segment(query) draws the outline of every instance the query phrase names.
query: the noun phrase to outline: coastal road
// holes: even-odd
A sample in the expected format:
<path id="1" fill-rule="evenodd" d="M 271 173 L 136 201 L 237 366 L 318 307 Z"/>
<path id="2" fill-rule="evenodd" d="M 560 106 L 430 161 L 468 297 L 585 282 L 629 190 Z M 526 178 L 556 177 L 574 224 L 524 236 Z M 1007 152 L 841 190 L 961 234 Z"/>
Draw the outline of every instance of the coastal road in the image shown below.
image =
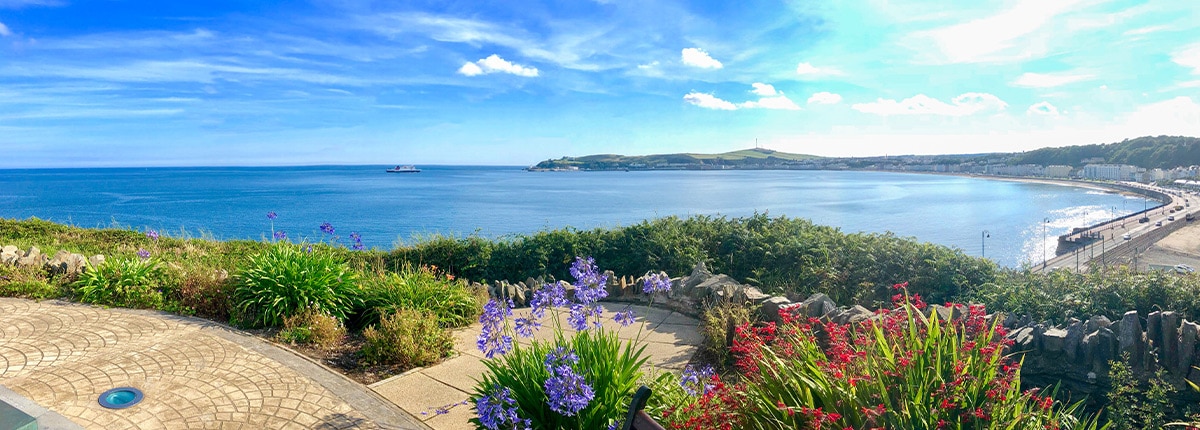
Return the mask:
<path id="1" fill-rule="evenodd" d="M 1091 236 L 1099 238 L 1076 250 L 1051 258 L 1042 265 L 1035 266 L 1033 270 L 1046 272 L 1061 268 L 1084 273 L 1093 265 L 1103 265 L 1126 264 L 1138 254 L 1187 222 L 1184 215 L 1197 210 L 1189 205 L 1190 201 L 1200 199 L 1194 195 L 1172 190 L 1130 182 L 1121 182 L 1122 185 L 1155 191 L 1169 195 L 1173 198 L 1170 203 L 1133 216 L 1114 220 L 1071 234 L 1073 237 Z M 1149 217 L 1149 221 L 1144 223 L 1137 222 L 1143 215 Z M 1172 207 L 1181 206 L 1184 210 L 1172 212 Z"/>

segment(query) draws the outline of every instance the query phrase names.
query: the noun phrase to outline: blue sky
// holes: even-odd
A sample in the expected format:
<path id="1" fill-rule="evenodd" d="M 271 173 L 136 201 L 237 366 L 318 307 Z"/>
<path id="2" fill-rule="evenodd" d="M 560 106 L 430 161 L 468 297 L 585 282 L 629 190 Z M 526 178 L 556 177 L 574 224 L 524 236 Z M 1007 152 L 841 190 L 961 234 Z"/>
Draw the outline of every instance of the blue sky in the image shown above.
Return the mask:
<path id="1" fill-rule="evenodd" d="M 963 2 L 900 0 L 685 2 L 665 0 L 395 2 L 148 1 L 0 0 L 0 167 L 346 164 L 531 164 L 546 158 L 597 153 L 723 152 L 760 145 L 777 150 L 831 156 L 1017 151 L 1046 146 L 1109 142 L 1145 135 L 1200 135 L 1200 8 L 1185 0 L 1024 0 Z"/>

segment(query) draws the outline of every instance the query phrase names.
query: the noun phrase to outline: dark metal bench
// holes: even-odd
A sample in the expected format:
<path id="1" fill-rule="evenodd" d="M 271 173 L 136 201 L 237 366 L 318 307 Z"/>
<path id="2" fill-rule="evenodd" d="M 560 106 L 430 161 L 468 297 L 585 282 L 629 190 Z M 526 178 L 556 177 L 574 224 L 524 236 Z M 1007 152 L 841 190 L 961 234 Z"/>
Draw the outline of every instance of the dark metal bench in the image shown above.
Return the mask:
<path id="1" fill-rule="evenodd" d="M 666 430 L 645 412 L 643 411 L 649 398 L 652 394 L 652 390 L 645 386 L 641 386 L 635 393 L 633 397 L 626 417 L 620 428 L 622 430 Z"/>

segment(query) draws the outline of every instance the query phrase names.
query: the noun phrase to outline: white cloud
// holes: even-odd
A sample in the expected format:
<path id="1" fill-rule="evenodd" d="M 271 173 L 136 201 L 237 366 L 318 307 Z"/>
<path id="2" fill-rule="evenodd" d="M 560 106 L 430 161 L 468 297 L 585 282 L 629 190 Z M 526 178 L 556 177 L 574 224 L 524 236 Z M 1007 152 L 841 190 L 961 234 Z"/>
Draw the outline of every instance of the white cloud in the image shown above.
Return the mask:
<path id="1" fill-rule="evenodd" d="M 1155 135 L 1171 135 L 1200 136 L 1200 105 L 1190 97 L 1180 96 L 1172 99 L 1141 106 L 1137 110 L 1130 114 L 1124 126 L 1126 134 L 1130 136 Z"/>
<path id="2" fill-rule="evenodd" d="M 686 48 L 682 50 L 681 55 L 682 62 L 687 65 L 700 68 L 704 68 L 719 69 L 723 67 L 723 64 L 717 60 L 713 59 L 707 52 L 699 48 Z"/>
<path id="3" fill-rule="evenodd" d="M 1028 43 L 1025 39 L 1047 26 L 1054 17 L 1070 11 L 1086 0 L 1020 0 L 1011 7 L 990 16 L 915 34 L 916 38 L 932 41 L 940 52 L 942 60 L 952 63 L 992 62 L 1033 58 L 1039 56 L 1044 48 L 1044 43 Z"/>
<path id="4" fill-rule="evenodd" d="M 819 92 L 813 94 L 807 101 L 808 104 L 836 104 L 842 102 L 842 97 L 838 94 L 827 92 Z"/>
<path id="5" fill-rule="evenodd" d="M 1049 88 L 1092 79 L 1095 76 L 1084 74 L 1073 74 L 1061 73 L 1053 74 L 1031 73 L 1024 73 L 1012 83 L 1014 86 L 1033 88 Z"/>
<path id="6" fill-rule="evenodd" d="M 693 105 L 708 109 L 723 110 L 736 110 L 737 106 L 730 102 L 716 97 L 710 94 L 702 93 L 694 91 L 684 96 L 685 101 Z"/>
<path id="7" fill-rule="evenodd" d="M 752 85 L 754 89 L 750 92 L 762 96 L 773 96 L 777 94 L 777 92 L 773 86 L 768 84 L 760 83 L 753 83 Z"/>
<path id="8" fill-rule="evenodd" d="M 1166 25 L 1157 25 L 1153 26 L 1144 27 L 1130 30 L 1124 32 L 1123 35 L 1128 36 L 1138 36 L 1171 29 L 1171 27 Z"/>
<path id="9" fill-rule="evenodd" d="M 483 74 L 500 73 L 506 73 L 526 77 L 536 77 L 540 74 L 536 68 L 522 66 L 508 61 L 494 54 L 473 63 L 465 63 L 457 72 L 466 76 L 475 76 Z"/>
<path id="10" fill-rule="evenodd" d="M 779 94 L 778 96 L 768 97 L 764 97 L 756 101 L 748 101 L 741 104 L 740 107 L 745 108 L 755 108 L 779 110 L 798 110 L 802 109 L 786 96 Z"/>
<path id="11" fill-rule="evenodd" d="M 660 65 L 660 61 L 653 61 L 653 62 L 646 64 L 639 64 L 637 67 L 638 69 L 647 70 L 653 69 Z"/>
<path id="12" fill-rule="evenodd" d="M 1178 51 L 1172 55 L 1172 61 L 1183 66 L 1188 67 L 1193 69 L 1193 74 L 1200 74 L 1200 44 L 1195 44 Z"/>
<path id="13" fill-rule="evenodd" d="M 1059 109 L 1048 102 L 1043 101 L 1032 105 L 1027 109 L 1027 114 L 1033 115 L 1054 116 L 1059 116 Z"/>
<path id="14" fill-rule="evenodd" d="M 4 23 L 0 22 L 0 36 L 8 36 L 13 35 L 11 31 Z"/>
<path id="15" fill-rule="evenodd" d="M 946 103 L 934 98 L 921 94 L 899 101 L 879 98 L 876 102 L 853 104 L 852 108 L 861 112 L 887 116 L 892 115 L 929 115 L 952 116 L 965 116 L 988 111 L 1003 111 L 1008 105 L 995 95 L 984 93 L 965 93 L 954 98 L 951 103 Z"/>
<path id="16" fill-rule="evenodd" d="M 19 9 L 28 6 L 61 6 L 65 4 L 65 2 L 57 0 L 0 0 L 0 8 L 6 8 Z"/>
<path id="17" fill-rule="evenodd" d="M 1182 88 L 1200 88 L 1200 80 L 1194 80 L 1192 81 L 1187 81 L 1179 83 L 1178 86 Z"/>
<path id="18" fill-rule="evenodd" d="M 807 62 L 801 62 L 797 65 L 796 72 L 799 75 L 809 77 L 834 76 L 839 75 L 843 75 L 844 73 L 838 69 L 825 67 L 817 67 Z"/>

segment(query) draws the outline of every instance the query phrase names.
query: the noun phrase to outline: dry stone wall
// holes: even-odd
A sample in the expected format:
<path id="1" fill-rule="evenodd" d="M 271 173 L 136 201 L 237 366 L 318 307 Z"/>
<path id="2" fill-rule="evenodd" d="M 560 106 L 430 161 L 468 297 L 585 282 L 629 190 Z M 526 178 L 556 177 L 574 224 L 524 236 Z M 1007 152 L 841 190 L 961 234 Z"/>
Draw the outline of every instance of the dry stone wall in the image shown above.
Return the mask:
<path id="1" fill-rule="evenodd" d="M 0 248 L 0 264 L 4 264 L 32 268 L 42 268 L 52 275 L 64 275 L 70 277 L 74 277 L 86 271 L 89 265 L 94 267 L 104 263 L 104 255 L 95 255 L 89 258 L 83 255 L 61 250 L 51 256 L 42 253 L 38 247 L 30 247 L 26 252 L 13 245 L 8 245 Z"/>

